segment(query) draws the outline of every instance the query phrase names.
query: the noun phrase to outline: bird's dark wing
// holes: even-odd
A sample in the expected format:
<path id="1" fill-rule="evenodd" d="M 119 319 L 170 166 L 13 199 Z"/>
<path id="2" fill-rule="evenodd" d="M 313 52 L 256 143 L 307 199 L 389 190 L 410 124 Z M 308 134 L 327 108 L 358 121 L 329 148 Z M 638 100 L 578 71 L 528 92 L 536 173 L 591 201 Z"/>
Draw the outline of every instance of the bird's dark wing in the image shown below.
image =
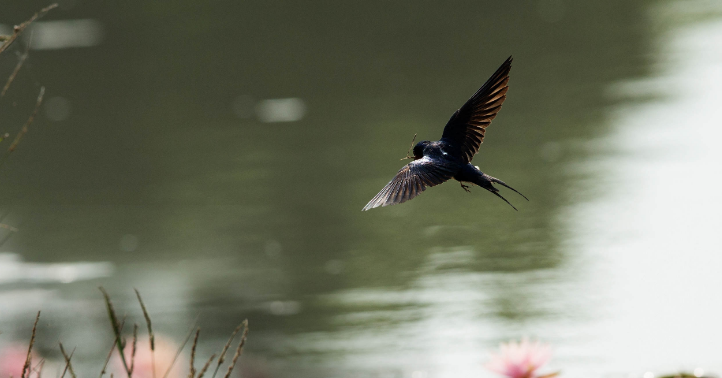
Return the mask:
<path id="1" fill-rule="evenodd" d="M 433 160 L 428 157 L 423 157 L 404 166 L 388 184 L 361 210 L 365 211 L 377 207 L 392 205 L 405 202 L 417 196 L 428 187 L 434 186 L 442 183 L 453 177 L 454 171 L 443 163 Z"/>
<path id="2" fill-rule="evenodd" d="M 454 146 L 460 150 L 465 163 L 470 162 L 479 149 L 484 137 L 486 128 L 496 116 L 506 98 L 506 93 L 508 89 L 509 74 L 511 67 L 512 57 L 509 57 L 474 95 L 458 110 L 452 116 L 446 125 L 441 139 Z"/>

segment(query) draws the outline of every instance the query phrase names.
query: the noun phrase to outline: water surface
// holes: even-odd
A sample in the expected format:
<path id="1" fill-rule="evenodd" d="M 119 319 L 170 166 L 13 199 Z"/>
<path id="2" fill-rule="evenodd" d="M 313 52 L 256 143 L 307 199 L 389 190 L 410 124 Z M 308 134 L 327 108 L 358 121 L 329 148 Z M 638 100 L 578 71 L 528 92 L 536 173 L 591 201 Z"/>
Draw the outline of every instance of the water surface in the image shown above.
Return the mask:
<path id="1" fill-rule="evenodd" d="M 552 366 L 570 375 L 611 376 L 700 368 L 722 371 L 718 350 L 720 306 L 716 293 L 720 247 L 716 169 L 722 28 L 720 7 L 708 2 L 609 1 L 603 3 L 545 0 L 524 5 L 491 2 L 427 3 L 162 2 L 66 3 L 45 20 L 85 20 L 101 29 L 99 45 L 34 50 L 11 95 L 0 104 L 8 125 L 20 123 L 32 106 L 38 83 L 45 85 L 52 101 L 0 175 L 5 222 L 21 229 L 3 247 L 0 269 L 15 272 L 0 282 L 0 328 L 4 342 L 25 339 L 35 310 L 42 309 L 40 349 L 53 354 L 55 340 L 77 346 L 78 368 L 93 371 L 112 341 L 97 286 L 104 285 L 135 320 L 141 321 L 131 288 L 141 289 L 159 331 L 180 340 L 196 317 L 205 337 L 201 352 L 210 355 L 242 318 L 249 318 L 253 328 L 246 355 L 246 375 L 299 376 L 449 377 L 487 374 L 480 366 L 497 342 L 526 335 L 552 342 L 557 354 Z M 447 119 L 511 53 L 514 57 L 509 96 L 473 163 L 528 195 L 530 202 L 508 193 L 519 212 L 478 188 L 468 195 L 454 183 L 442 185 L 403 205 L 363 212 L 359 210 L 395 173 L 414 133 L 421 139 L 437 139 Z M 45 4 L 29 1 L 4 13 L 0 23 L 15 23 Z M 15 60 L 7 53 L 1 63 L 7 73 Z"/>

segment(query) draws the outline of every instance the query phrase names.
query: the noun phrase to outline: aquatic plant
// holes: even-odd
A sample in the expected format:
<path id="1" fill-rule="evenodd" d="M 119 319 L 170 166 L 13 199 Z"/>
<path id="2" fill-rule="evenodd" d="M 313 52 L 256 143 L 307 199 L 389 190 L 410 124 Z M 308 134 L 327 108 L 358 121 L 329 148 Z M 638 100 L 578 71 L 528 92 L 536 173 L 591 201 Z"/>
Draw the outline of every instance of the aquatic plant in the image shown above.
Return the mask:
<path id="1" fill-rule="evenodd" d="M 113 360 L 114 370 L 123 372 L 129 378 L 178 378 L 182 377 L 195 378 L 203 378 L 212 363 L 216 360 L 216 366 L 211 378 L 215 378 L 224 361 L 229 348 L 242 328 L 241 336 L 232 358 L 225 371 L 224 378 L 230 377 L 243 351 L 248 335 L 248 319 L 244 320 L 232 333 L 219 355 L 212 354 L 199 371 L 195 368 L 196 352 L 201 328 L 191 327 L 182 344 L 178 346 L 153 332 L 151 320 L 140 294 L 136 289 L 136 295 L 146 322 L 148 335 L 139 335 L 139 326 L 134 323 L 130 335 L 125 326 L 125 317 L 119 319 L 110 298 L 105 290 L 101 287 L 114 339 L 99 375 L 100 378 L 107 374 L 108 366 L 115 352 L 118 356 Z M 40 313 L 38 311 L 27 349 L 20 350 L 16 345 L 12 350 L 0 351 L 0 374 L 12 374 L 11 376 L 23 378 L 40 377 L 45 361 L 34 352 L 33 348 L 35 341 Z M 69 351 L 59 342 L 59 348 L 64 360 L 64 367 L 60 376 L 64 378 L 67 374 L 73 378 L 77 377 L 73 368 L 72 359 L 75 349 Z M 188 374 L 182 374 L 176 364 L 181 354 L 194 334 L 189 360 L 188 369 Z"/>
<path id="2" fill-rule="evenodd" d="M 500 344 L 499 353 L 493 353 L 490 359 L 485 365 L 486 368 L 501 375 L 511 378 L 550 378 L 559 374 L 558 372 L 547 374 L 539 374 L 538 370 L 544 366 L 550 359 L 552 354 L 550 345 L 542 343 L 538 341 L 532 342 L 526 338 L 522 338 L 521 342 L 512 341 Z"/>

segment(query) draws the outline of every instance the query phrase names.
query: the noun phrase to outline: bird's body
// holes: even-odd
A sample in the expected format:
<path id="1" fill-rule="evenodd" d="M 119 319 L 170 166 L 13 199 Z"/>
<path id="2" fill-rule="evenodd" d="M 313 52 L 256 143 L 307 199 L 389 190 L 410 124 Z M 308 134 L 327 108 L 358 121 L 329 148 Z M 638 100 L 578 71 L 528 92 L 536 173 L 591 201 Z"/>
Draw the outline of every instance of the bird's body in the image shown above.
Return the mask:
<path id="1" fill-rule="evenodd" d="M 439 141 L 421 141 L 413 147 L 413 161 L 402 168 L 397 174 L 362 210 L 368 210 L 372 208 L 402 203 L 415 197 L 428 187 L 440 184 L 452 178 L 460 182 L 462 187 L 468 192 L 468 188 L 463 182 L 475 184 L 491 192 L 511 205 L 492 184 L 500 184 L 522 195 L 502 181 L 483 173 L 479 168 L 471 164 L 471 160 L 478 150 L 483 141 L 486 128 L 496 116 L 506 97 L 512 57 L 509 57 L 479 90 L 458 110 L 453 114 L 444 129 L 442 137 Z"/>

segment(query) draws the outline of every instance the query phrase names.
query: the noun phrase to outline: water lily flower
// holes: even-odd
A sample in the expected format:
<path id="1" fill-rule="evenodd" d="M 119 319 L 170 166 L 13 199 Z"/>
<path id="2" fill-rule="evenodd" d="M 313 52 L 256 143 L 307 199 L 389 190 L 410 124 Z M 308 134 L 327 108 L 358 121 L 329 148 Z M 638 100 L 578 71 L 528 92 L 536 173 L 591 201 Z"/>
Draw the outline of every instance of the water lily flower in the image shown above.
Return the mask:
<path id="1" fill-rule="evenodd" d="M 28 351 L 28 346 L 21 343 L 14 343 L 0 348 L 0 377 L 20 377 L 22 374 Z M 26 372 L 26 377 L 36 377 L 39 375 L 35 369 L 42 360 L 33 349 L 31 353 L 31 371 Z"/>
<path id="2" fill-rule="evenodd" d="M 551 358 L 551 347 L 547 344 L 540 343 L 539 341 L 531 342 L 527 338 L 523 338 L 521 342 L 511 341 L 507 343 L 502 343 L 498 353 L 493 353 L 490 359 L 485 365 L 486 368 L 494 372 L 510 378 L 551 378 L 559 374 L 555 373 L 541 375 L 537 371 L 544 366 Z"/>

